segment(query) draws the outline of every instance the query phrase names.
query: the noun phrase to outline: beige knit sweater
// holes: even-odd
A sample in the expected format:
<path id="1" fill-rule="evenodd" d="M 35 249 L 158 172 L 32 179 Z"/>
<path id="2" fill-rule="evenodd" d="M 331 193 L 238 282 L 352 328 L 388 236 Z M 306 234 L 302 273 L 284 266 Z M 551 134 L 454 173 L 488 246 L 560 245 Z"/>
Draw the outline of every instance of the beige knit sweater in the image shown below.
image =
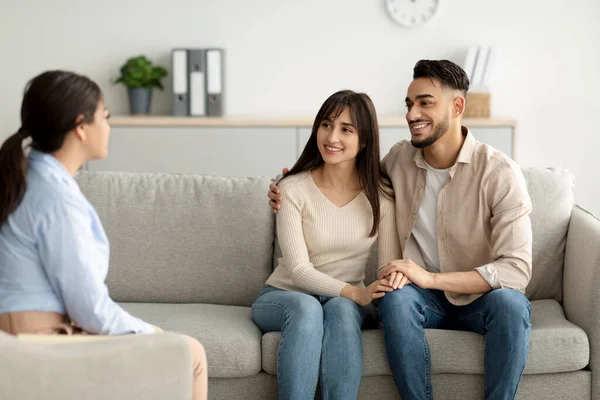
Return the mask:
<path id="1" fill-rule="evenodd" d="M 309 171 L 283 179 L 278 186 L 283 197 L 280 209 L 277 214 L 277 226 L 278 238 L 283 257 L 279 259 L 278 266 L 265 283 L 278 288 L 311 294 L 335 297 L 340 295 L 342 288 L 348 284 L 364 288 L 365 269 L 372 245 L 376 242 L 377 237 L 368 237 L 372 226 L 372 211 L 366 195 L 362 192 L 343 207 L 336 206 L 319 190 Z M 395 207 L 393 202 L 381 196 L 381 216 L 378 235 L 378 263 L 382 265 L 393 259 L 401 259 L 400 246 L 395 221 Z"/>

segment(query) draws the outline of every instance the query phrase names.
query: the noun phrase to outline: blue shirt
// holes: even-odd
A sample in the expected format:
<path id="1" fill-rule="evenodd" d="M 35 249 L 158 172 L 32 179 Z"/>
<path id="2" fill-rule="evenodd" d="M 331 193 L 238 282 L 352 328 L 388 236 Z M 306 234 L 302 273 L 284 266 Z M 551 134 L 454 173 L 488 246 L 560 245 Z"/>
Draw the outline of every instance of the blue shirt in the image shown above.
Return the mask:
<path id="1" fill-rule="evenodd" d="M 109 243 L 98 216 L 93 207 L 81 192 L 77 183 L 63 165 L 51 155 L 32 150 L 28 157 L 27 188 L 22 202 L 0 228 L 0 313 L 24 311 L 48 311 L 67 315 L 78 326 L 91 333 L 107 335 L 131 333 L 152 333 L 156 330 L 149 324 L 129 314 L 110 298 L 105 282 L 109 265 Z"/>

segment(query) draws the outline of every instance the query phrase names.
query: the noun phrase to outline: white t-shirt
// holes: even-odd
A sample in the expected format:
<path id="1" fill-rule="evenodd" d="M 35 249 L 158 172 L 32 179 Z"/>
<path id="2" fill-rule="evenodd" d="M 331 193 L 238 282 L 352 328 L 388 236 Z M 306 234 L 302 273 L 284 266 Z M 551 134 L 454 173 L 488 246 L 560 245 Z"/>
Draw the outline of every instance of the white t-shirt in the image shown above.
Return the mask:
<path id="1" fill-rule="evenodd" d="M 413 230 L 412 234 L 418 246 L 425 263 L 425 268 L 431 272 L 440 272 L 440 267 L 437 234 L 438 196 L 443 186 L 449 177 L 449 168 L 445 169 L 436 169 L 425 163 L 427 169 L 426 184 L 422 202 L 418 213 L 418 217 Z"/>
<path id="2" fill-rule="evenodd" d="M 418 217 L 411 235 L 417 247 L 407 245 L 405 252 L 405 258 L 417 259 L 415 252 L 419 252 L 423 260 L 425 269 L 431 272 L 440 272 L 440 267 L 437 232 L 438 198 L 441 190 L 445 183 L 449 178 L 449 169 L 436 169 L 425 163 L 427 169 L 426 184 L 422 202 L 419 210 Z M 497 272 L 493 263 L 491 263 L 475 268 L 489 285 L 493 288 L 499 287 Z"/>

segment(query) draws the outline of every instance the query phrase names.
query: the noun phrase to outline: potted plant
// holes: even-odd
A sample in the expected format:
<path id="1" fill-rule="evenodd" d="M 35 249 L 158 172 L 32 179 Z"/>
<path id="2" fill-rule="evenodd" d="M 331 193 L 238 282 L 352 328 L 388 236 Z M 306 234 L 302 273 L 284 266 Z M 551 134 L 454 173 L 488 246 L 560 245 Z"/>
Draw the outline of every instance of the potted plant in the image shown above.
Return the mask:
<path id="1" fill-rule="evenodd" d="M 121 75 L 114 82 L 115 84 L 122 83 L 128 88 L 128 94 L 131 114 L 149 114 L 150 110 L 153 88 L 164 89 L 161 81 L 167 74 L 166 69 L 160 66 L 153 65 L 151 61 L 144 56 L 137 56 L 127 60 L 120 70 Z"/>

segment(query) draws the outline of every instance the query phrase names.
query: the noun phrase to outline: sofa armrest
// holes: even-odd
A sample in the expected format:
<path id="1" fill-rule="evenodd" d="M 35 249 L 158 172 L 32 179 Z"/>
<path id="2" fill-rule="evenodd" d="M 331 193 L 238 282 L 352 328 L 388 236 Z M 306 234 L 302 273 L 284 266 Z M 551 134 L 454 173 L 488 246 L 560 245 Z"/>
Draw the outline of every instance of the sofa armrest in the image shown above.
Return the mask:
<path id="1" fill-rule="evenodd" d="M 185 337 L 173 333 L 112 337 L 106 340 L 91 340 L 54 336 L 45 342 L 42 336 L 35 339 L 19 338 L 0 332 L 0 353 L 2 357 L 0 364 L 0 399 L 45 399 L 60 400 L 83 399 L 89 400 L 120 399 L 165 399 L 188 400 L 192 398 L 192 357 L 188 341 Z"/>
<path id="2" fill-rule="evenodd" d="M 579 206 L 574 206 L 572 213 L 567 236 L 564 268 L 563 305 L 567 319 L 582 328 L 588 336 L 590 344 L 590 368 L 592 372 L 592 398 L 600 398 L 600 220 L 590 213 Z"/>

